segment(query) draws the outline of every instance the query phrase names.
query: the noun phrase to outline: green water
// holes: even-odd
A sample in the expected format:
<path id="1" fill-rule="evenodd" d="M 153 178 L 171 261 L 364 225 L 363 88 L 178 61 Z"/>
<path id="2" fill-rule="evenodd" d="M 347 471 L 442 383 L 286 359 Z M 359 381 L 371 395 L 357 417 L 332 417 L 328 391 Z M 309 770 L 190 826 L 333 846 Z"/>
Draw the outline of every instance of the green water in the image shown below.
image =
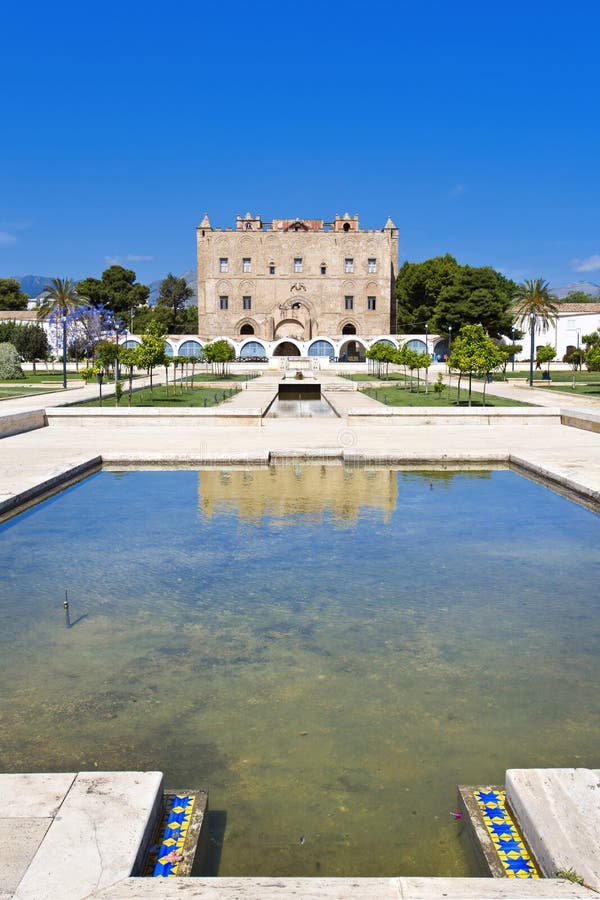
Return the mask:
<path id="1" fill-rule="evenodd" d="M 600 765 L 600 591 L 600 516 L 508 471 L 457 473 L 371 472 L 296 466 L 286 469 L 213 472 L 171 471 L 99 473 L 0 527 L 0 770 L 161 769 L 169 787 L 208 787 L 212 812 L 211 871 L 224 875 L 461 875 L 469 872 L 453 817 L 457 783 L 500 783 L 507 767 Z M 68 588 L 73 626 L 66 629 L 62 604 Z"/>

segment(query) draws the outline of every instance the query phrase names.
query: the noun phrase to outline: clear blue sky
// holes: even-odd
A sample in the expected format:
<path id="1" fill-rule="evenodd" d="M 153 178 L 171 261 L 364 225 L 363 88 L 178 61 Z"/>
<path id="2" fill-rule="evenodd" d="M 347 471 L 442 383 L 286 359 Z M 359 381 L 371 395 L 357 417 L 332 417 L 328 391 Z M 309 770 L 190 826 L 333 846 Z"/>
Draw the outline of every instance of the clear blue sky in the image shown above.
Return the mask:
<path id="1" fill-rule="evenodd" d="M 596 2 L 498 2 L 306 0 L 257 0 L 149 2 L 104 0 L 100 3 L 3 0 L 0 9 L 2 89 L 0 159 L 0 277 L 21 273 L 79 277 L 98 275 L 113 259 L 136 270 L 142 282 L 195 266 L 195 227 L 207 211 L 214 226 L 233 226 L 236 215 L 331 217 L 336 213 L 358 213 L 363 227 L 382 227 L 390 214 L 400 229 L 400 258 L 416 261 L 447 252 L 472 265 L 490 264 L 517 279 L 542 276 L 556 285 L 573 280 L 600 281 L 600 5 Z"/>

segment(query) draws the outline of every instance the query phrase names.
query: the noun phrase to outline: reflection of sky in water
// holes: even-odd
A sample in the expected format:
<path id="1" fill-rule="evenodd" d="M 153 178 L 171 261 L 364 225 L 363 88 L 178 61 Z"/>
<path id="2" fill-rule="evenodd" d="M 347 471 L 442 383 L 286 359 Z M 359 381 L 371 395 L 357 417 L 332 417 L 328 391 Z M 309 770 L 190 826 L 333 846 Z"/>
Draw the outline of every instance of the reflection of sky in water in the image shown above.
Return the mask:
<path id="1" fill-rule="evenodd" d="M 457 783 L 501 782 L 507 766 L 596 765 L 600 733 L 599 597 L 599 516 L 513 473 L 390 473 L 295 465 L 289 469 L 216 472 L 170 471 L 100 473 L 0 527 L 0 675 L 2 679 L 0 764 L 4 771 L 116 768 L 161 768 L 170 787 L 207 786 L 212 809 L 226 812 L 225 838 L 211 845 L 221 856 L 221 874 L 463 874 L 467 869 L 451 816 Z M 66 587 L 70 598 L 74 628 L 65 629 L 62 604 Z"/>

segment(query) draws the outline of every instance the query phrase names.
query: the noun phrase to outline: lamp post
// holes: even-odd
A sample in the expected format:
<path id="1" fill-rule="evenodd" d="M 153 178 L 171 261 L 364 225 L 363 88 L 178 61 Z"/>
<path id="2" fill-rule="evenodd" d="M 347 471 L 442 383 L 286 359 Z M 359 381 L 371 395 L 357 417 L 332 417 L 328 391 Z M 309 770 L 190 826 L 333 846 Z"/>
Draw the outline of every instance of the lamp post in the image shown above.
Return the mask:
<path id="1" fill-rule="evenodd" d="M 452 326 L 450 325 L 448 326 L 449 340 L 448 344 L 449 354 L 448 353 L 449 357 L 451 352 L 452 338 Z"/>
<path id="2" fill-rule="evenodd" d="M 530 314 L 530 362 L 529 383 L 530 387 L 533 387 L 533 372 L 535 348 L 535 321 L 536 319 L 535 312 L 531 311 Z"/>
<path id="3" fill-rule="evenodd" d="M 515 334 L 515 329 L 514 325 L 511 326 L 512 342 L 513 351 L 512 354 L 512 370 L 514 373 L 515 365 L 515 358 L 514 360 L 515 354 L 514 350 L 515 342 L 514 336 Z"/>
<path id="4" fill-rule="evenodd" d="M 99 386 L 99 394 L 100 406 L 102 406 L 102 392 L 103 372 L 99 372 L 97 375 L 97 382 Z"/>
<path id="5" fill-rule="evenodd" d="M 428 346 L 428 324 L 426 321 L 425 326 L 425 344 L 426 349 L 425 351 L 427 355 L 429 353 Z"/>
<path id="6" fill-rule="evenodd" d="M 64 309 L 62 319 L 62 346 L 63 368 L 63 389 L 67 389 L 67 318 L 66 311 Z"/>

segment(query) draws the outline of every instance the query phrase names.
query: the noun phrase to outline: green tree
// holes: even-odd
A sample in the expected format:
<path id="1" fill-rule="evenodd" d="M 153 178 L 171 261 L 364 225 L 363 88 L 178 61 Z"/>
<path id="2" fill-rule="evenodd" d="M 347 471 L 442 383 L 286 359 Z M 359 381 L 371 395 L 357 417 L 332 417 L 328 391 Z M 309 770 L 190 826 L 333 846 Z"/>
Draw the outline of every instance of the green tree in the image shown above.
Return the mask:
<path id="1" fill-rule="evenodd" d="M 398 273 L 395 290 L 396 296 L 398 329 L 401 334 L 423 333 L 425 324 L 432 321 L 440 294 L 443 289 L 453 283 L 460 268 L 456 260 L 449 254 L 442 257 L 437 257 L 418 263 L 404 262 Z"/>
<path id="2" fill-rule="evenodd" d="M 185 308 L 186 301 L 193 296 L 193 292 L 183 277 L 177 277 L 170 273 L 160 283 L 159 292 L 156 305 L 157 309 L 167 309 L 169 314 L 167 327 L 169 333 L 174 334 L 186 333 L 181 331 L 186 319 Z"/>
<path id="3" fill-rule="evenodd" d="M 159 365 L 164 365 L 167 358 L 164 348 L 165 338 L 167 334 L 166 328 L 158 322 L 150 322 L 141 339 L 141 345 L 135 349 L 137 366 L 148 371 L 150 375 L 150 388 L 153 392 L 153 369 Z"/>
<path id="4" fill-rule="evenodd" d="M 468 405 L 471 406 L 472 396 L 472 375 L 477 373 L 485 375 L 483 394 L 483 402 L 485 406 L 485 389 L 488 375 L 494 369 L 501 365 L 503 354 L 491 338 L 486 335 L 482 325 L 464 325 L 453 345 L 451 355 L 448 361 L 448 367 L 459 371 L 458 394 L 458 400 L 460 400 L 460 380 L 464 374 L 468 374 L 469 379 L 468 398 Z"/>
<path id="5" fill-rule="evenodd" d="M 535 349 L 535 330 L 541 328 L 546 331 L 556 319 L 558 312 L 556 305 L 556 299 L 550 290 L 548 282 L 541 278 L 528 279 L 518 286 L 514 296 L 515 302 L 515 313 L 520 326 L 529 331 L 530 337 L 530 358 L 534 359 Z"/>
<path id="6" fill-rule="evenodd" d="M 590 348 L 586 353 L 585 360 L 588 370 L 593 371 L 600 371 L 600 341 L 591 346 Z"/>
<path id="7" fill-rule="evenodd" d="M 149 288 L 145 285 L 136 282 L 136 273 L 119 265 L 112 265 L 102 272 L 101 279 L 89 278 L 82 280 L 77 286 L 80 292 L 89 298 L 89 302 L 98 307 L 103 306 L 118 315 L 123 316 L 128 322 L 131 311 L 146 303 L 149 295 Z"/>
<path id="8" fill-rule="evenodd" d="M 550 374 L 550 362 L 556 358 L 556 350 L 550 343 L 537 348 L 536 361 L 541 365 L 547 363 L 548 365 L 547 370 Z"/>
<path id="9" fill-rule="evenodd" d="M 0 343 L 0 380 L 11 380 L 24 378 L 24 373 L 20 366 L 20 357 L 14 345 L 7 343 Z"/>
<path id="10" fill-rule="evenodd" d="M 46 332 L 42 326 L 31 324 L 21 325 L 16 327 L 14 335 L 14 341 L 17 351 L 24 360 L 33 364 L 33 371 L 36 372 L 36 362 L 47 358 L 49 351 L 49 346 Z"/>
<path id="11" fill-rule="evenodd" d="M 450 325 L 455 335 L 465 324 L 481 324 L 487 333 L 494 337 L 509 333 L 512 323 L 511 307 L 513 294 L 516 288 L 514 283 L 490 267 L 482 267 L 460 266 L 452 282 L 442 288 L 438 297 L 432 321 L 433 329 L 443 333 L 447 332 Z"/>
<path id="12" fill-rule="evenodd" d="M 581 290 L 574 290 L 569 292 L 566 296 L 561 299 L 556 298 L 558 303 L 586 303 L 597 302 L 598 298 Z"/>
<path id="13" fill-rule="evenodd" d="M 368 366 L 376 375 L 379 378 L 387 376 L 390 363 L 397 363 L 397 356 L 398 352 L 394 346 L 386 342 L 378 341 L 369 348 L 365 353 L 365 357 L 368 361 Z"/>
<path id="14" fill-rule="evenodd" d="M 221 339 L 205 345 L 203 349 L 206 360 L 211 364 L 213 372 L 225 375 L 228 369 L 228 363 L 235 358 L 234 349 L 228 341 Z"/>
<path id="15" fill-rule="evenodd" d="M 137 364 L 137 357 L 136 348 L 131 348 L 119 347 L 119 360 L 121 364 L 129 370 L 128 375 L 128 405 L 131 406 L 132 400 L 132 392 L 133 372 L 134 368 Z"/>
<path id="16" fill-rule="evenodd" d="M 7 311 L 15 311 L 27 309 L 27 304 L 29 297 L 26 293 L 22 292 L 18 280 L 7 278 L 0 278 L 0 310 Z"/>

